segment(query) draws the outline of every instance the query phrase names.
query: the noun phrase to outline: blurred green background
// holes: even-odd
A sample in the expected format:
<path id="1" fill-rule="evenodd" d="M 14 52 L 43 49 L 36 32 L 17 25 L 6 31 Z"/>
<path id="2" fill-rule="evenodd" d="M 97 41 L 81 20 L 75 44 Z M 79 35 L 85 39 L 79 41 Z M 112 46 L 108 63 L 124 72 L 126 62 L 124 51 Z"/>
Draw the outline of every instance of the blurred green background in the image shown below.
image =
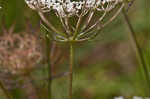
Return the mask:
<path id="1" fill-rule="evenodd" d="M 89 42 L 77 44 L 75 50 L 75 63 L 74 70 L 73 91 L 73 95 L 74 99 L 113 99 L 117 96 L 123 96 L 127 99 L 132 99 L 133 96 L 141 96 L 146 97 L 147 87 L 144 79 L 142 73 L 142 71 L 138 62 L 134 49 L 131 45 L 128 35 L 129 31 L 121 13 L 112 23 L 107 26 L 102 30 L 100 35 L 95 39 Z M 15 28 L 14 32 L 21 32 L 26 31 L 27 27 L 32 33 L 37 33 L 39 29 L 39 23 L 40 19 L 35 11 L 30 10 L 23 0 L 0 0 L 0 4 L 3 8 L 0 11 L 0 33 L 2 33 L 2 27 L 9 29 L 15 23 Z M 134 4 L 130 9 L 128 13 L 132 24 L 135 30 L 138 41 L 144 54 L 145 59 L 148 65 L 150 65 L 150 10 L 149 6 L 150 2 L 149 0 L 136 0 Z M 57 44 L 57 49 L 54 56 L 57 57 L 57 53 L 61 53 L 62 57 L 59 62 L 55 65 L 54 70 L 54 74 L 68 71 L 68 61 L 69 63 L 68 54 L 69 51 L 67 46 L 63 44 Z M 67 93 L 68 89 L 67 82 L 67 76 L 53 80 L 53 99 L 67 99 Z M 38 70 L 34 71 L 33 75 L 35 79 L 36 86 L 43 86 L 44 81 L 38 80 L 43 77 L 47 74 L 42 72 L 48 68 L 38 69 Z M 19 95 L 18 89 L 14 89 L 13 94 L 17 95 L 15 99 L 25 99 Z M 43 87 L 39 87 L 39 93 L 42 93 L 40 97 L 46 93 Z M 0 90 L 0 99 L 5 99 L 2 92 Z M 44 97 L 40 99 L 45 99 Z"/>

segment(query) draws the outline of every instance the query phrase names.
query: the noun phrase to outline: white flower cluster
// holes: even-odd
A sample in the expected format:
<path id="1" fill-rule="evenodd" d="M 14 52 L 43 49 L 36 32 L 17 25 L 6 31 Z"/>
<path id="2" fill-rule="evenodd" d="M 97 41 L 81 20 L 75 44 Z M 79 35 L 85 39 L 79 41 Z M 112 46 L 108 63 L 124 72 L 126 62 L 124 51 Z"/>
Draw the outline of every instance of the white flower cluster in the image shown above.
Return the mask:
<path id="1" fill-rule="evenodd" d="M 50 11 L 50 4 L 52 3 L 48 2 L 51 0 L 25 0 L 25 1 L 31 9 L 36 10 L 38 9 L 44 11 L 42 12 L 46 12 Z"/>
<path id="2" fill-rule="evenodd" d="M 64 0 L 25 0 L 25 1 L 28 5 L 31 8 L 35 10 L 38 10 L 43 12 L 47 12 L 51 10 L 53 10 L 57 12 L 57 16 L 58 15 L 62 17 L 67 17 L 75 15 L 76 15 L 80 14 L 78 13 L 84 10 L 85 12 L 90 9 L 95 9 L 99 11 L 109 11 L 115 7 L 119 2 L 122 2 L 122 0 L 82 0 L 78 1 Z"/>
<path id="3" fill-rule="evenodd" d="M 146 97 L 134 96 L 133 99 L 150 99 L 149 97 Z M 122 96 L 118 96 L 120 97 L 116 97 L 113 99 L 126 99 Z"/>

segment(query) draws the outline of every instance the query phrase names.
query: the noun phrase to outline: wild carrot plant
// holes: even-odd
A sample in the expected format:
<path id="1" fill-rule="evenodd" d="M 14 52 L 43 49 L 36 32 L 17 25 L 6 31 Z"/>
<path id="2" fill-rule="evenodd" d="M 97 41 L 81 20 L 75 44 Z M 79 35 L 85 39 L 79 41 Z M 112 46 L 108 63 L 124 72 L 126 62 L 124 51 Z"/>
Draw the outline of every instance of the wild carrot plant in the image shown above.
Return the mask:
<path id="1" fill-rule="evenodd" d="M 52 58 L 57 42 L 65 44 L 69 47 L 69 73 L 66 75 L 69 75 L 68 80 L 69 84 L 68 85 L 69 94 L 68 92 L 68 99 L 73 99 L 73 82 L 74 66 L 75 48 L 76 48 L 75 44 L 87 42 L 94 39 L 100 34 L 102 29 L 113 21 L 120 13 L 122 11 L 126 22 L 129 28 L 130 32 L 129 36 L 131 40 L 141 64 L 144 71 L 145 77 L 147 81 L 148 87 L 150 90 L 150 81 L 149 72 L 146 64 L 144 58 L 142 51 L 137 41 L 134 29 L 133 28 L 128 17 L 127 12 L 135 0 L 25 0 L 26 4 L 33 10 L 37 12 L 41 19 L 40 23 L 40 27 L 41 31 L 44 35 L 45 47 L 45 56 L 46 54 L 45 60 L 48 67 L 48 98 L 53 99 L 52 94 L 52 86 L 53 74 L 52 72 L 54 63 Z M 28 99 L 39 99 L 38 94 L 37 96 L 36 90 L 30 81 L 30 73 L 43 58 L 44 57 L 40 50 L 42 50 L 37 39 L 35 35 L 31 35 L 27 34 L 21 35 L 14 33 L 12 33 L 14 28 L 10 28 L 9 32 L 4 31 L 4 33 L 0 38 L 0 69 L 4 72 L 1 79 L 5 78 L 8 74 L 15 75 L 21 75 L 23 79 L 23 87 L 29 90 L 24 90 L 28 97 Z M 13 99 L 9 92 L 8 88 L 6 88 L 10 86 L 4 86 L 2 82 L 9 83 L 4 81 L 0 82 L 0 86 L 3 91 L 8 99 Z M 126 8 L 126 3 L 127 4 L 127 11 Z M 1 11 L 1 6 L 0 9 Z"/>
<path id="2" fill-rule="evenodd" d="M 73 73 L 73 67 L 74 61 L 73 63 L 74 57 L 74 45 L 75 43 L 88 41 L 96 37 L 100 32 L 100 30 L 116 18 L 125 5 L 123 0 L 80 0 L 76 1 L 66 0 L 25 0 L 25 1 L 30 8 L 37 11 L 43 23 L 43 24 L 40 25 L 49 32 L 47 36 L 54 41 L 68 44 L 70 47 L 70 55 L 69 84 L 69 99 L 72 99 L 72 91 Z M 48 13 L 49 11 L 49 14 L 54 13 L 57 18 L 62 26 L 62 29 L 60 30 L 51 23 L 48 19 L 45 14 Z M 108 16 L 112 16 L 108 19 L 106 17 Z M 113 14 L 109 13 L 113 12 Z"/>
<path id="3" fill-rule="evenodd" d="M 137 40 L 135 31 L 128 17 L 127 12 L 135 0 L 25 0 L 26 4 L 32 9 L 37 12 L 41 19 L 40 23 L 40 27 L 41 31 L 44 35 L 45 47 L 45 60 L 48 67 L 48 78 L 45 79 L 48 80 L 48 98 L 53 99 L 52 95 L 52 89 L 53 71 L 53 67 L 54 63 L 52 57 L 54 53 L 57 42 L 65 44 L 69 47 L 69 74 L 68 72 L 62 75 L 69 75 L 68 80 L 69 84 L 68 85 L 69 88 L 68 99 L 73 99 L 73 81 L 75 53 L 76 43 L 82 43 L 87 42 L 94 39 L 100 34 L 102 29 L 110 23 L 119 15 L 121 11 L 127 24 L 130 31 L 129 33 L 129 37 L 134 48 L 137 56 L 142 66 L 149 90 L 148 93 L 149 96 L 150 88 L 150 79 L 148 67 L 144 59 L 144 56 L 142 50 L 139 45 Z M 31 78 L 30 74 L 32 70 L 37 67 L 37 63 L 41 62 L 44 57 L 43 53 L 41 53 L 41 46 L 39 46 L 38 40 L 35 35 L 31 35 L 24 33 L 21 35 L 13 32 L 13 27 L 8 32 L 0 30 L 4 33 L 0 37 L 0 74 L 1 72 L 0 79 L 0 87 L 3 91 L 8 99 L 13 99 L 9 91 L 12 87 L 10 83 L 20 82 L 13 79 L 14 76 L 21 76 L 23 82 L 22 85 L 26 94 L 28 99 L 39 99 L 39 98 L 34 85 L 31 82 L 32 76 Z M 6 8 L 0 5 L 0 12 Z M 11 75 L 8 80 L 3 80 Z M 0 3 L 3 2 L 8 3 L 3 0 L 1 0 Z M 13 87 L 17 86 L 14 85 Z M 6 87 L 5 85 L 6 82 Z"/>

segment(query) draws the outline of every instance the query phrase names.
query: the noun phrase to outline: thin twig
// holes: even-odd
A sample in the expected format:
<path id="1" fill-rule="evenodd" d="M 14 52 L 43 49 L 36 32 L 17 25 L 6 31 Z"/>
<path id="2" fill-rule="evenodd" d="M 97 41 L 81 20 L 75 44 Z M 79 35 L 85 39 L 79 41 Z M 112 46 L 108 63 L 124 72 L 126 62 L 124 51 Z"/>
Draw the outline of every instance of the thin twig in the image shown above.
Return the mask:
<path id="1" fill-rule="evenodd" d="M 145 78 L 147 82 L 147 85 L 149 90 L 148 94 L 149 96 L 150 90 L 150 77 L 148 71 L 149 73 L 148 68 L 145 61 L 143 53 L 138 43 L 136 36 L 136 34 L 131 24 L 127 14 L 126 13 L 125 9 L 123 9 L 122 12 L 125 20 L 130 31 L 129 33 L 129 37 L 132 43 L 132 45 L 134 48 L 136 52 L 136 54 L 142 66 L 144 72 Z"/>

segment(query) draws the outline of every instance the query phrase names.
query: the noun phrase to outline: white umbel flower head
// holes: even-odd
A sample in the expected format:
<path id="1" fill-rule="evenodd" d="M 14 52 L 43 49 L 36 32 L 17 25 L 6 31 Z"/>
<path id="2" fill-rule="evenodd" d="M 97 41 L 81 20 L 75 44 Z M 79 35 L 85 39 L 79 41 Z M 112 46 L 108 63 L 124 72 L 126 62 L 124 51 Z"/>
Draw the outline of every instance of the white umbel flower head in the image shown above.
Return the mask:
<path id="1" fill-rule="evenodd" d="M 25 1 L 28 5 L 28 6 L 34 10 L 40 10 L 44 12 L 49 12 L 47 11 L 53 10 L 57 11 L 57 14 L 63 17 L 75 15 L 79 15 L 78 14 L 81 10 L 90 9 L 98 9 L 96 10 L 101 11 L 108 10 L 108 11 L 112 9 L 120 2 L 122 2 L 122 0 L 85 0 L 79 1 L 63 0 L 25 0 Z"/>
<path id="2" fill-rule="evenodd" d="M 77 0 L 79 1 L 71 0 L 25 0 L 28 6 L 34 10 L 36 10 L 40 13 L 38 13 L 45 24 L 47 24 L 47 25 L 53 33 L 52 38 L 57 41 L 64 42 L 77 41 L 86 41 L 96 36 L 98 31 L 108 24 L 109 23 L 114 19 L 116 18 L 116 17 L 124 6 L 123 0 Z M 56 28 L 55 27 L 52 23 L 48 21 L 43 12 L 50 12 L 48 11 L 53 11 L 57 16 L 58 17 L 63 29 L 63 33 Z M 114 14 L 111 14 L 112 18 L 108 19 L 109 20 L 104 20 L 105 18 L 109 13 L 111 11 L 116 8 L 116 10 L 114 10 Z M 46 28 L 44 27 L 47 31 L 48 30 L 46 26 Z"/>

